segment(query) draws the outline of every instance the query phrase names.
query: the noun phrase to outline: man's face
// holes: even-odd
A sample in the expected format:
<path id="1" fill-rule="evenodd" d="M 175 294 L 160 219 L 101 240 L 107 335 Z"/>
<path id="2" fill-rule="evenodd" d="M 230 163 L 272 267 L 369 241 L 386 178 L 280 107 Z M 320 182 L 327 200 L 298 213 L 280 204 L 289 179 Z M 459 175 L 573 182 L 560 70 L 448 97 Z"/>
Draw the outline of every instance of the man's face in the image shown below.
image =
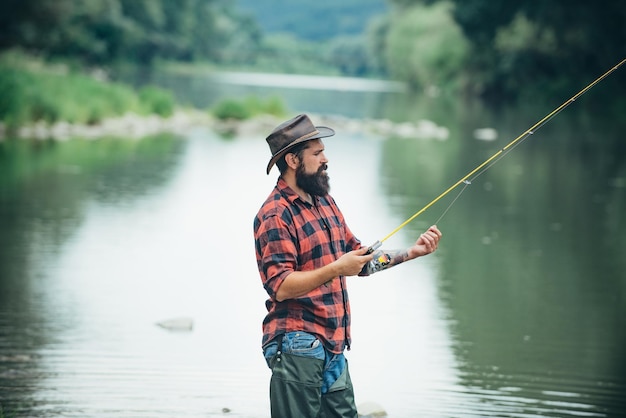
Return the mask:
<path id="1" fill-rule="evenodd" d="M 330 190 L 329 177 L 326 171 L 328 161 L 324 154 L 324 146 L 321 139 L 308 141 L 308 147 L 303 150 L 302 157 L 296 172 L 296 184 L 307 193 L 314 196 L 322 196 L 328 194 Z"/>

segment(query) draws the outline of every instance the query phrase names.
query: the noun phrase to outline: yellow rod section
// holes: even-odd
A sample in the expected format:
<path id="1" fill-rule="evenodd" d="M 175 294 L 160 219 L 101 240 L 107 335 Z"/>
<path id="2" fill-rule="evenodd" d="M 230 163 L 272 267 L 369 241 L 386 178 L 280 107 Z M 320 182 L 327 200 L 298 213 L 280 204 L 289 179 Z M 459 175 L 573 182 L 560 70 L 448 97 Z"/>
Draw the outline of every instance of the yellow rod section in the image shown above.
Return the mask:
<path id="1" fill-rule="evenodd" d="M 417 212 L 382 239 L 379 241 L 382 243 L 400 230 L 457 187 L 488 164 L 493 161 L 511 147 L 527 136 L 532 135 L 535 131 L 577 99 L 616 70 L 626 62 L 626 58 L 620 62 L 588 85 L 580 91 L 547 115 L 526 131 L 512 141 L 463 177 L 434 199 Z"/>

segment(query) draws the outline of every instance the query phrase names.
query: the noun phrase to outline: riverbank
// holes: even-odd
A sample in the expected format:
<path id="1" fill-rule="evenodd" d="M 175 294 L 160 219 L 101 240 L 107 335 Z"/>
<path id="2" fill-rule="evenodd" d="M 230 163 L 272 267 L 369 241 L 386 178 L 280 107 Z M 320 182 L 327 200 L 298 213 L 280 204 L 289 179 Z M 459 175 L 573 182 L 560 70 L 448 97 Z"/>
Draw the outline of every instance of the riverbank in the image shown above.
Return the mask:
<path id="1" fill-rule="evenodd" d="M 112 82 L 100 73 L 73 71 L 67 64 L 52 64 L 18 52 L 0 54 L 0 91 L 4 92 L 3 103 L 0 107 L 0 141 L 10 138 L 44 140 L 65 140 L 73 138 L 93 139 L 103 137 L 139 138 L 162 132 L 181 132 L 197 126 L 209 126 L 221 135 L 246 135 L 267 132 L 288 117 L 288 111 L 281 99 L 271 98 L 266 101 L 254 96 L 242 100 L 226 99 L 207 110 L 196 107 L 186 108 L 177 103 L 171 92 L 154 86 L 147 86 L 137 89 L 123 83 Z M 348 78 L 240 73 L 223 73 L 214 75 L 223 83 L 271 86 L 285 85 L 302 88 L 390 92 L 402 90 L 403 86 L 397 82 Z M 341 131 L 370 133 L 387 137 L 426 138 L 447 139 L 448 129 L 425 120 L 414 123 L 394 123 L 389 120 L 357 120 L 337 116 L 311 115 L 317 124 L 331 126 Z"/>
<path id="2" fill-rule="evenodd" d="M 175 110 L 171 116 L 166 117 L 155 114 L 149 115 L 141 115 L 129 112 L 122 116 L 106 118 L 98 123 L 90 124 L 72 123 L 65 121 L 50 123 L 42 121 L 23 125 L 16 129 L 9 130 L 4 124 L 0 123 L 0 140 L 5 140 L 9 138 L 43 140 L 66 140 L 75 138 L 88 139 L 94 139 L 106 137 L 115 137 L 138 138 L 162 132 L 182 132 L 192 127 L 202 125 L 210 125 L 213 119 L 207 112 L 191 109 Z"/>
<path id="3" fill-rule="evenodd" d="M 0 141 L 10 138 L 21 139 L 48 140 L 92 139 L 111 137 L 120 137 L 135 139 L 163 132 L 182 133 L 196 127 L 207 127 L 224 136 L 248 136 L 268 132 L 280 123 L 286 118 L 268 114 L 262 114 L 243 120 L 217 118 L 209 112 L 196 109 L 177 109 L 171 116 L 165 117 L 154 114 L 145 116 L 129 112 L 121 117 L 107 118 L 96 124 L 79 124 L 62 121 L 53 123 L 42 121 L 24 125 L 10 132 L 4 124 L 0 123 Z M 413 122 L 395 123 L 387 119 L 355 119 L 334 115 L 310 115 L 317 125 L 326 125 L 344 133 L 375 135 L 385 137 L 446 140 L 449 135 L 448 129 L 428 120 L 420 120 Z"/>

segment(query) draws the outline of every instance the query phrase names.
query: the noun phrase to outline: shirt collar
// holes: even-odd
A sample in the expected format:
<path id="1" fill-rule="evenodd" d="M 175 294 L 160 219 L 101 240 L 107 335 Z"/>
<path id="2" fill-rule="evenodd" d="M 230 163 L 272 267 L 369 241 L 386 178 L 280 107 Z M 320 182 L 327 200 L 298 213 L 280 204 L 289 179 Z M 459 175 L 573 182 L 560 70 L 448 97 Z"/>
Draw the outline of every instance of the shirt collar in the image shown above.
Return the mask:
<path id="1" fill-rule="evenodd" d="M 278 181 L 276 186 L 279 191 L 291 204 L 295 204 L 297 200 L 301 202 L 306 205 L 311 206 L 311 204 L 300 198 L 300 197 L 287 183 L 282 177 L 279 177 Z M 314 206 L 317 204 L 319 197 L 317 196 L 312 196 Z"/>

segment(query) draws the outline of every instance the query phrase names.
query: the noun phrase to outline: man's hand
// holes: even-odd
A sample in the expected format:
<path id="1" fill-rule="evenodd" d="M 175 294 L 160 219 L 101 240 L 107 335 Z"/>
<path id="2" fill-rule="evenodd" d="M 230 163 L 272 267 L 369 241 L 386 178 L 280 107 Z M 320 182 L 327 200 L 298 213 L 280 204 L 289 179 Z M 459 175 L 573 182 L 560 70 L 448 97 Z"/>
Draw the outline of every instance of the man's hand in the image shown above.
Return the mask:
<path id="1" fill-rule="evenodd" d="M 303 296 L 312 290 L 333 279 L 339 276 L 351 276 L 358 275 L 361 271 L 364 265 L 373 258 L 373 254 L 366 254 L 367 246 L 358 250 L 352 251 L 341 256 L 340 258 L 329 264 L 314 270 L 304 271 L 294 271 L 287 276 L 276 292 L 276 300 L 280 302 L 284 300 Z"/>
<path id="2" fill-rule="evenodd" d="M 408 249 L 409 258 L 413 259 L 422 256 L 429 254 L 433 252 L 437 249 L 439 241 L 442 236 L 442 234 L 437 227 L 434 225 L 422 234 L 420 236 L 414 245 Z"/>
<path id="3" fill-rule="evenodd" d="M 374 254 L 366 254 L 368 247 L 363 247 L 363 248 L 343 254 L 340 258 L 335 261 L 339 275 L 350 276 L 358 275 L 366 263 L 372 260 Z"/>

